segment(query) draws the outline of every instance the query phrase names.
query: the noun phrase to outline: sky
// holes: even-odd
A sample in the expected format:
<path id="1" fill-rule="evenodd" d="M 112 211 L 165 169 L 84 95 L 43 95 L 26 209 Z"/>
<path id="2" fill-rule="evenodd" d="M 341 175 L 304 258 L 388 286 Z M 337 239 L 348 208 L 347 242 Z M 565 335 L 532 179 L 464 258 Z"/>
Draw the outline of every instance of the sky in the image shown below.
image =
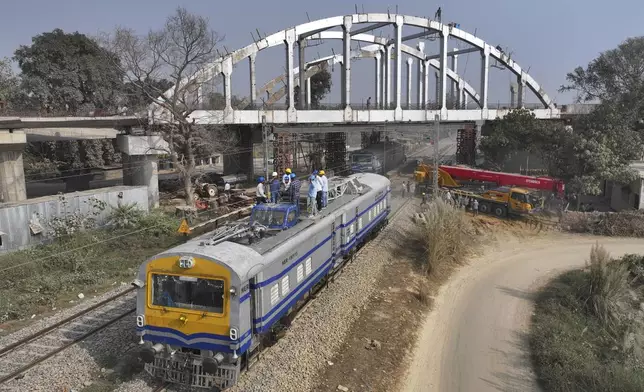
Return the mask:
<path id="1" fill-rule="evenodd" d="M 356 4 L 339 0 L 312 2 L 285 0 L 278 2 L 252 0 L 240 1 L 113 0 L 105 1 L 77 0 L 9 0 L 4 3 L 0 19 L 0 57 L 11 57 L 19 45 L 29 45 L 34 35 L 60 28 L 68 32 L 78 31 L 90 35 L 112 31 L 117 25 L 132 28 L 142 33 L 161 27 L 167 17 L 180 5 L 192 12 L 207 17 L 213 29 L 226 38 L 222 44 L 231 51 L 252 43 L 251 32 L 260 31 L 263 36 L 312 20 L 355 13 L 355 6 L 361 12 L 387 12 L 432 17 L 438 6 L 442 7 L 443 21 L 459 23 L 462 29 L 474 34 L 494 46 L 501 45 L 528 72 L 558 104 L 571 103 L 576 96 L 572 93 L 557 93 L 559 86 L 565 83 L 566 74 L 578 66 L 585 66 L 603 51 L 614 48 L 627 38 L 644 34 L 642 27 L 643 0 L 617 0 L 601 3 L 596 0 L 545 0 L 528 2 L 519 0 L 449 0 L 441 2 L 405 1 L 396 4 L 380 0 Z M 374 94 L 374 59 L 365 59 L 352 63 L 352 101 L 359 102 Z M 284 70 L 284 47 L 270 49 L 258 55 L 258 86 L 274 77 Z M 516 80 L 509 71 L 493 68 L 490 73 L 490 102 L 509 102 L 509 83 Z M 458 72 L 478 90 L 480 83 L 480 56 L 476 53 L 460 56 Z M 234 94 L 245 96 L 249 88 L 247 65 L 235 68 L 232 81 Z M 307 60 L 341 52 L 341 43 L 329 42 L 307 50 Z M 333 74 L 334 87 L 325 102 L 339 103 L 339 68 L 335 66 Z M 379 30 L 374 34 L 386 36 L 393 34 L 393 27 Z M 450 40 L 451 49 L 466 46 Z M 537 99 L 529 93 L 526 100 L 535 103 Z M 405 28 L 404 35 L 419 31 Z M 437 44 L 428 42 L 430 48 Z"/>

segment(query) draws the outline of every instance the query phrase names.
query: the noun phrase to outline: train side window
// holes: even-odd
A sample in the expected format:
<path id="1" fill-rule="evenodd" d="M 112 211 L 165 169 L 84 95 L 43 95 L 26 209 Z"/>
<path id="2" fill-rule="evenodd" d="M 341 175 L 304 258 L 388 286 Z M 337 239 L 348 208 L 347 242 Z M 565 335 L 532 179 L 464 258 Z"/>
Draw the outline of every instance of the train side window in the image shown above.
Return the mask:
<path id="1" fill-rule="evenodd" d="M 297 268 L 297 283 L 299 283 L 303 280 L 304 274 L 304 268 L 302 264 L 299 264 Z"/>
<path id="2" fill-rule="evenodd" d="M 368 221 L 370 222 L 372 219 L 372 213 L 371 208 L 368 212 Z"/>
<path id="3" fill-rule="evenodd" d="M 387 204 L 386 199 L 387 198 L 383 199 L 383 202 L 384 208 L 387 208 Z"/>
<path id="4" fill-rule="evenodd" d="M 281 288 L 281 295 L 282 297 L 286 295 L 290 290 L 290 280 L 288 275 L 287 275 L 283 277 L 281 283 L 282 287 Z"/>
<path id="5" fill-rule="evenodd" d="M 361 217 L 359 218 L 358 219 L 358 231 L 362 230 L 363 226 L 363 224 L 362 217 Z"/>
<path id="6" fill-rule="evenodd" d="M 312 259 L 309 257 L 305 262 L 305 275 L 307 275 L 308 276 L 311 272 L 311 263 Z"/>
<path id="7" fill-rule="evenodd" d="M 274 306 L 279 300 L 279 288 L 277 283 L 275 283 L 271 288 L 271 306 Z"/>
<path id="8" fill-rule="evenodd" d="M 349 228 L 349 237 L 352 237 L 354 233 L 355 227 L 355 223 L 352 223 Z"/>

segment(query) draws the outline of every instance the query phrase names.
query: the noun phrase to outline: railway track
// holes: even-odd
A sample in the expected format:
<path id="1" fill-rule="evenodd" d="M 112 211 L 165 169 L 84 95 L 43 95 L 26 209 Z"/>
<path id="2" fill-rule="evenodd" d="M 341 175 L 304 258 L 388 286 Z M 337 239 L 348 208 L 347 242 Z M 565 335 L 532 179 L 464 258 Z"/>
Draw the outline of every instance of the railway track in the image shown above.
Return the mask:
<path id="1" fill-rule="evenodd" d="M 120 293 L 112 296 L 94 305 L 37 332 L 8 345 L 0 348 L 0 386 L 22 374 L 33 367 L 72 346 L 84 340 L 136 311 L 136 307 L 128 303 L 135 297 L 135 288 L 130 288 Z"/>

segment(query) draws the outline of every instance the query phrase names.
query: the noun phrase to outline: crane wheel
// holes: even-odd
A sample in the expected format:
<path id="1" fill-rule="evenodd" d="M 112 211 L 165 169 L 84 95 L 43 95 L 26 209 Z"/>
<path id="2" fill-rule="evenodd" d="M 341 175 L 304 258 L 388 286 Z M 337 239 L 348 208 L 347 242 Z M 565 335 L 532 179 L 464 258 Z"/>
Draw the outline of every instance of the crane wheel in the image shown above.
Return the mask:
<path id="1" fill-rule="evenodd" d="M 503 217 L 506 215 L 506 211 L 505 207 L 497 206 L 499 207 L 495 207 L 494 212 L 494 214 L 498 217 Z"/>
<path id="2" fill-rule="evenodd" d="M 481 203 L 479 207 L 480 212 L 483 213 L 488 213 L 490 212 L 490 208 L 489 204 L 485 203 Z"/>

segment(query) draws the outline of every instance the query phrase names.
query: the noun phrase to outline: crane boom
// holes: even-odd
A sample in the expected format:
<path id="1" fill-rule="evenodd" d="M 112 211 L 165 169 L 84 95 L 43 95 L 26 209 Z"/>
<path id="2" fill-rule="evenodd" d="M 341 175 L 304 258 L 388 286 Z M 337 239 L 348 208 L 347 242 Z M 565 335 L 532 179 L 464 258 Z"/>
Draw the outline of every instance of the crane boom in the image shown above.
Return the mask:
<path id="1" fill-rule="evenodd" d="M 453 178 L 457 180 L 472 180 L 495 183 L 499 186 L 513 186 L 555 192 L 560 196 L 564 196 L 565 185 L 562 180 L 549 177 L 538 177 L 509 173 L 489 171 L 465 167 L 440 165 L 440 168 L 450 175 Z"/>

